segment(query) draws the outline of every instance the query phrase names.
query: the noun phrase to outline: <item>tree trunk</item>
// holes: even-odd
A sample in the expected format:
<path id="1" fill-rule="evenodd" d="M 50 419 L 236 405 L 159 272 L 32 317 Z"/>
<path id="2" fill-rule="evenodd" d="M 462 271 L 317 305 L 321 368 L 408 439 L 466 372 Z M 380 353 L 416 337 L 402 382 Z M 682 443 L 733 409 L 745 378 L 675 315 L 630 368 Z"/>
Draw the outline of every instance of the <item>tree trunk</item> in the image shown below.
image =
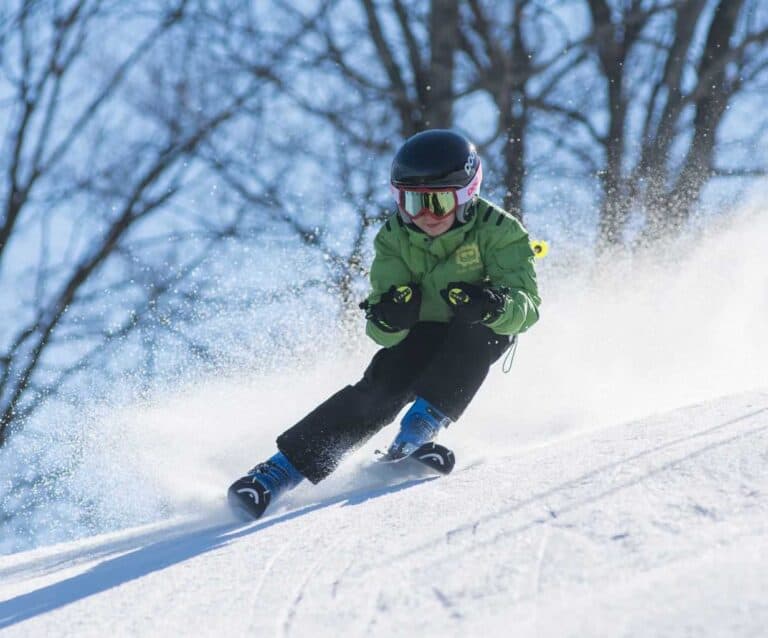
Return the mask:
<path id="1" fill-rule="evenodd" d="M 430 47 L 430 59 L 428 75 L 428 87 L 425 87 L 427 99 L 425 105 L 423 123 L 425 128 L 451 128 L 453 120 L 454 86 L 453 88 L 455 54 L 458 44 L 458 31 L 459 11 L 458 0 L 432 0 L 429 19 Z"/>
<path id="2" fill-rule="evenodd" d="M 522 221 L 523 216 L 525 172 L 525 142 L 528 125 L 528 108 L 526 86 L 530 73 L 530 59 L 522 35 L 522 9 L 525 3 L 517 3 L 513 29 L 513 37 L 510 75 L 511 85 L 508 90 L 507 107 L 500 113 L 503 119 L 502 128 L 506 133 L 506 143 L 504 149 L 506 172 L 505 181 L 507 188 L 504 198 L 504 208 Z"/>
<path id="3" fill-rule="evenodd" d="M 729 84 L 726 70 L 728 57 L 731 53 L 730 41 L 734 33 L 744 0 L 721 0 L 714 13 L 698 68 L 697 86 L 694 90 L 695 115 L 693 125 L 693 136 L 680 172 L 672 187 L 648 210 L 648 225 L 643 237 L 653 240 L 679 233 L 687 223 L 704 187 L 712 175 L 717 132 L 733 92 L 733 87 Z"/>

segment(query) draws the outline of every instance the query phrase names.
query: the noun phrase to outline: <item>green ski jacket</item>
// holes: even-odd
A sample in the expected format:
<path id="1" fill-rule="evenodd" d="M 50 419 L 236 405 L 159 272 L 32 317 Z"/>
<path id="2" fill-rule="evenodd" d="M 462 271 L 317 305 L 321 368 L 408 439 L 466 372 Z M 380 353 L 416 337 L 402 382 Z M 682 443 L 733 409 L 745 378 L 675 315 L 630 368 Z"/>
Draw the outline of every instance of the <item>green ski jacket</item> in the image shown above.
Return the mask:
<path id="1" fill-rule="evenodd" d="M 368 298 L 370 304 L 377 303 L 383 293 L 391 287 L 413 282 L 420 286 L 422 294 L 419 321 L 450 322 L 453 313 L 439 293 L 451 282 L 485 283 L 494 287 L 507 289 L 504 312 L 488 326 L 496 333 L 511 335 L 525 331 L 538 320 L 540 300 L 534 267 L 534 256 L 526 229 L 516 218 L 481 197 L 476 204 L 476 211 L 470 221 L 433 238 L 405 224 L 397 212 L 388 219 L 374 240 L 375 254 L 370 273 L 372 291 Z M 365 333 L 381 346 L 390 347 L 402 341 L 409 334 L 407 330 L 391 333 L 383 331 L 368 320 Z"/>

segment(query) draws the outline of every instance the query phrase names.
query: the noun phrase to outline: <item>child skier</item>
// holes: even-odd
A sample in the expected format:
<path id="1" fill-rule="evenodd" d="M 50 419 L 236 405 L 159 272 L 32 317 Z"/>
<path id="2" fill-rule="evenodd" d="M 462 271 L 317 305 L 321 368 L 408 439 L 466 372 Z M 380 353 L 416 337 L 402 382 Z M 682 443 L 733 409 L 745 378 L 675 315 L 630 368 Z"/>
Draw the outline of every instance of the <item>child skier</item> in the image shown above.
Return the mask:
<path id="1" fill-rule="evenodd" d="M 514 337 L 537 322 L 539 303 L 533 255 L 525 228 L 511 215 L 479 196 L 483 167 L 473 144 L 455 131 L 438 129 L 422 132 L 408 139 L 395 155 L 391 170 L 391 189 L 399 208 L 386 222 L 374 239 L 375 254 L 370 273 L 372 292 L 361 306 L 367 317 L 366 333 L 381 346 L 358 383 L 346 386 L 277 438 L 277 453 L 230 486 L 228 496 L 233 507 L 257 519 L 282 494 L 306 479 L 316 484 L 332 473 L 345 453 L 356 448 L 392 421 L 404 406 L 412 402 L 386 455 L 391 461 L 404 458 L 435 439 L 441 429 L 458 420 L 484 380 L 491 365 L 506 351 Z"/>

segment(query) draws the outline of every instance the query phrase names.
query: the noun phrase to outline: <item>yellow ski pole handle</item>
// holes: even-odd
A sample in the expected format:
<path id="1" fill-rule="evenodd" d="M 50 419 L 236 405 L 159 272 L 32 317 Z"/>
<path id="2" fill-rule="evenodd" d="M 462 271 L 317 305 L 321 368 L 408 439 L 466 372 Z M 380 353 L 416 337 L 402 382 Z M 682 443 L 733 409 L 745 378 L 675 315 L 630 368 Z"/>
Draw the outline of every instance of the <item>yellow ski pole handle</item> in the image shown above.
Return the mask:
<path id="1" fill-rule="evenodd" d="M 534 257 L 537 259 L 545 258 L 549 251 L 549 245 L 547 241 L 543 240 L 531 240 L 530 245 L 534 253 Z"/>

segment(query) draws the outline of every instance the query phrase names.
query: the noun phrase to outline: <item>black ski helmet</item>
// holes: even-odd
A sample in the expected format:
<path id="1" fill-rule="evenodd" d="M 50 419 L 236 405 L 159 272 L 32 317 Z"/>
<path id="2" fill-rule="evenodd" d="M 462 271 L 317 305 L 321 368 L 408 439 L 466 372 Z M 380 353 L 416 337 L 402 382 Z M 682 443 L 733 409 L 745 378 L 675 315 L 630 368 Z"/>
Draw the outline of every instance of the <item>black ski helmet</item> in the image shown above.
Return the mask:
<path id="1" fill-rule="evenodd" d="M 417 133 L 404 142 L 394 157 L 391 169 L 391 184 L 394 189 L 423 188 L 433 187 L 437 189 L 453 188 L 464 189 L 472 184 L 469 200 L 460 204 L 456 214 L 459 222 L 469 221 L 465 213 L 478 194 L 482 177 L 481 163 L 475 147 L 467 138 L 455 131 L 446 129 L 433 129 Z"/>

